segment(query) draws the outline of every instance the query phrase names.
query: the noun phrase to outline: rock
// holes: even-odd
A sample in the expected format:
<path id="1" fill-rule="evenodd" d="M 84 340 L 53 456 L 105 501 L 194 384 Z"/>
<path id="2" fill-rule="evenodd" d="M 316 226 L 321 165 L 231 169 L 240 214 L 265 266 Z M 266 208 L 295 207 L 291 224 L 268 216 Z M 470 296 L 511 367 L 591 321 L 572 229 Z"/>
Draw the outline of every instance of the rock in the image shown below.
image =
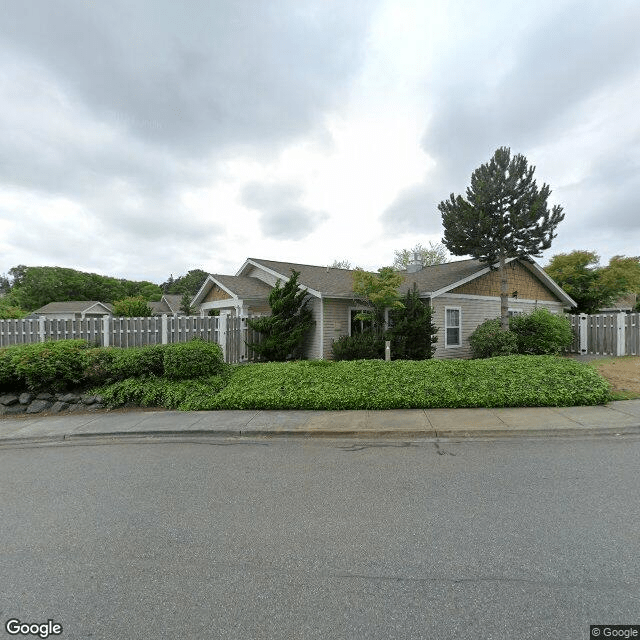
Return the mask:
<path id="1" fill-rule="evenodd" d="M 65 410 L 69 407 L 69 403 L 60 401 L 57 401 L 51 406 L 50 411 L 53 413 L 58 413 Z"/>
<path id="2" fill-rule="evenodd" d="M 42 399 L 35 399 L 28 407 L 26 412 L 30 414 L 35 413 L 39 413 L 43 411 L 47 410 L 53 405 L 49 401 Z"/>
<path id="3" fill-rule="evenodd" d="M 104 409 L 105 407 L 106 406 L 100 403 L 93 403 L 95 404 L 87 405 L 85 408 L 92 411 L 97 410 Z"/>
<path id="4" fill-rule="evenodd" d="M 36 399 L 39 400 L 53 401 L 56 397 L 52 394 L 47 392 L 37 393 Z"/>
<path id="5" fill-rule="evenodd" d="M 35 396 L 31 393 L 25 392 L 21 394 L 20 393 L 19 400 L 20 404 L 26 405 L 30 403 L 31 403 Z"/>
<path id="6" fill-rule="evenodd" d="M 98 396 L 85 394 L 81 398 L 82 403 L 86 405 L 92 405 L 97 402 L 99 401 L 97 397 Z"/>
<path id="7" fill-rule="evenodd" d="M 17 395 L 10 394 L 6 395 L 0 396 L 0 405 L 12 406 L 13 405 L 17 404 L 19 400 Z"/>
<path id="8" fill-rule="evenodd" d="M 79 400 L 79 396 L 76 394 L 72 393 L 67 393 L 58 397 L 58 400 L 65 403 L 77 403 Z"/>
<path id="9" fill-rule="evenodd" d="M 26 405 L 18 404 L 13 405 L 9 406 L 3 405 L 0 404 L 0 416 L 9 415 L 15 415 L 23 413 L 26 411 Z"/>

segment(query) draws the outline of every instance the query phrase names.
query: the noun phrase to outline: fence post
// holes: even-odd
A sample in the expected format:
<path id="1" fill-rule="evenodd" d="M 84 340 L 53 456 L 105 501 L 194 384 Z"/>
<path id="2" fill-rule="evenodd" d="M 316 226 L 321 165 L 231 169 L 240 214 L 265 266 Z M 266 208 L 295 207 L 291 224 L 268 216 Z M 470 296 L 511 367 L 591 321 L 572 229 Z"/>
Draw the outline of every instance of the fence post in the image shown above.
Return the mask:
<path id="1" fill-rule="evenodd" d="M 221 346 L 223 354 L 223 358 L 226 363 L 227 359 L 227 314 L 221 314 L 218 318 L 218 344 Z"/>
<path id="2" fill-rule="evenodd" d="M 102 318 L 102 328 L 103 346 L 107 348 L 110 344 L 110 323 L 111 317 L 105 314 Z"/>
<path id="3" fill-rule="evenodd" d="M 161 319 L 161 344 L 168 344 L 168 318 L 166 314 L 162 314 Z"/>
<path id="4" fill-rule="evenodd" d="M 580 354 L 586 354 L 588 351 L 588 316 L 585 314 L 581 314 L 578 316 L 579 326 L 579 348 Z"/>
<path id="5" fill-rule="evenodd" d="M 617 314 L 616 323 L 617 324 L 616 328 L 617 330 L 616 335 L 617 339 L 616 350 L 616 356 L 622 356 L 626 355 L 626 346 L 625 323 L 626 313 L 621 312 Z"/>
<path id="6" fill-rule="evenodd" d="M 391 354 L 390 341 L 385 341 L 385 361 L 390 361 L 391 359 Z"/>
<path id="7" fill-rule="evenodd" d="M 39 341 L 41 342 L 45 342 L 45 318 L 41 316 L 39 318 Z"/>

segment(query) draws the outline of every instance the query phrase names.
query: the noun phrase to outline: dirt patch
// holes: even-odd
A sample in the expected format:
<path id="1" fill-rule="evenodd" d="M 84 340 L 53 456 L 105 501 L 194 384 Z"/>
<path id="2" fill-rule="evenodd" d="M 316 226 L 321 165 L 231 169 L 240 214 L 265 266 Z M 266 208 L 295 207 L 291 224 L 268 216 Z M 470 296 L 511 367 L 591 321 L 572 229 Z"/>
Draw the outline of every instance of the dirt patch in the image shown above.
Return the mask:
<path id="1" fill-rule="evenodd" d="M 588 364 L 597 368 L 601 375 L 611 383 L 614 393 L 621 393 L 635 397 L 640 397 L 640 357 L 636 356 L 628 356 L 624 357 L 595 359 Z"/>

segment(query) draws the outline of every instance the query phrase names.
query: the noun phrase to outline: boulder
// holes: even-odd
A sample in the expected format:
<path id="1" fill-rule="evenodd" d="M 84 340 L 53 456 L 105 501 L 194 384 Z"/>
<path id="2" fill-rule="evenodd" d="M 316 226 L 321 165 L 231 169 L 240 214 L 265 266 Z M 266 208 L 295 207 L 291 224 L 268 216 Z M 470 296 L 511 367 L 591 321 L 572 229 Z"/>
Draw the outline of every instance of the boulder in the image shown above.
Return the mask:
<path id="1" fill-rule="evenodd" d="M 8 394 L 6 395 L 0 396 L 0 405 L 11 406 L 17 404 L 19 401 L 19 397 L 13 394 Z"/>
<path id="2" fill-rule="evenodd" d="M 42 399 L 35 399 L 28 407 L 26 412 L 30 414 L 37 413 L 51 409 L 52 403 L 46 400 Z"/>

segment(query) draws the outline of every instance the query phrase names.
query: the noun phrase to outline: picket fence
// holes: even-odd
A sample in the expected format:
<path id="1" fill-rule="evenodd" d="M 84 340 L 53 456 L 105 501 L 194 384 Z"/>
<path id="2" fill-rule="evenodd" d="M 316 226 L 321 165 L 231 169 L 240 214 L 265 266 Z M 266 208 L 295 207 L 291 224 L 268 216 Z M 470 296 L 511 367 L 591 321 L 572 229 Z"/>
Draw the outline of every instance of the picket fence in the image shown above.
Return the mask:
<path id="1" fill-rule="evenodd" d="M 570 353 L 617 356 L 632 355 L 640 355 L 640 313 L 621 313 L 569 315 L 575 339 L 569 349 Z"/>
<path id="2" fill-rule="evenodd" d="M 260 335 L 248 326 L 247 317 L 207 316 L 163 316 L 156 317 L 105 317 L 65 320 L 40 318 L 0 320 L 0 347 L 64 339 L 85 339 L 97 346 L 134 347 L 139 346 L 185 342 L 195 337 L 218 343 L 222 348 L 226 363 L 237 363 L 255 360 L 255 354 L 248 348 L 247 343 L 259 343 Z"/>

